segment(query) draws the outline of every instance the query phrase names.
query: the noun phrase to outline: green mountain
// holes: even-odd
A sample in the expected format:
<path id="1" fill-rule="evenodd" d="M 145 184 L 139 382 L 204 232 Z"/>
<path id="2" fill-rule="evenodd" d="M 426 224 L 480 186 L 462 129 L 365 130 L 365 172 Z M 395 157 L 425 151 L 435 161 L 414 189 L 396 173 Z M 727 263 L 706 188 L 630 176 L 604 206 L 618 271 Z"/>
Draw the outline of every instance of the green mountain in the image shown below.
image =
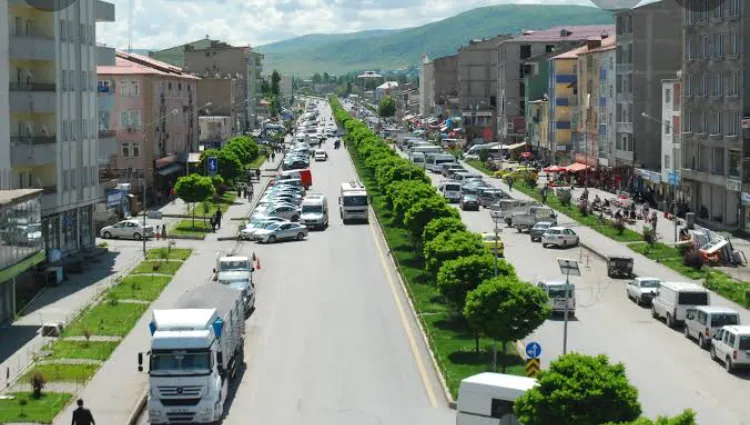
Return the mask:
<path id="1" fill-rule="evenodd" d="M 459 48 L 474 39 L 494 36 L 507 33 L 516 34 L 525 29 L 543 29 L 563 25 L 581 25 L 614 24 L 614 18 L 609 12 L 593 7 L 580 6 L 520 5 L 499 5 L 474 9 L 443 20 L 416 27 L 403 29 L 366 31 L 346 34 L 313 34 L 259 46 L 255 49 L 265 54 L 263 67 L 266 72 L 277 68 L 281 73 L 304 77 L 325 72 L 336 75 L 369 69 L 398 69 L 418 64 L 423 51 L 431 58 L 453 54 Z"/>

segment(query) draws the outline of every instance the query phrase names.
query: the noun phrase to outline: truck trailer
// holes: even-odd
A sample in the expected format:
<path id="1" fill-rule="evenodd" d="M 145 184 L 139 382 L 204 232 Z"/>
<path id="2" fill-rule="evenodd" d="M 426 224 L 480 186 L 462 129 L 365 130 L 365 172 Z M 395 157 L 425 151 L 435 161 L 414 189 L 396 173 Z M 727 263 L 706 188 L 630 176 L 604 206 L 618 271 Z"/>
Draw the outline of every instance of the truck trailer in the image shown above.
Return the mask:
<path id="1" fill-rule="evenodd" d="M 149 325 L 152 337 L 150 350 L 146 354 L 149 358 L 149 387 L 148 404 L 149 420 L 151 424 L 195 423 L 210 423 L 218 421 L 222 418 L 230 384 L 244 363 L 244 305 L 240 291 L 222 285 L 204 284 L 182 295 L 173 309 L 153 310 L 153 319 Z M 143 353 L 138 353 L 138 370 L 143 371 Z"/>

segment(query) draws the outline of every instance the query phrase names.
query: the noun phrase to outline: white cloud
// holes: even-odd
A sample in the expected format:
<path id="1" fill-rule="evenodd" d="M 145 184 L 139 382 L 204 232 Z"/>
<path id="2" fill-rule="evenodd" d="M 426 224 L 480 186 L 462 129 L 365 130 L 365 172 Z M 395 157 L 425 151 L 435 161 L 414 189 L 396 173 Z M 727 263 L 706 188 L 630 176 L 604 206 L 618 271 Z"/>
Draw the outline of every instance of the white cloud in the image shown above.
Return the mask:
<path id="1" fill-rule="evenodd" d="M 452 0 L 108 0 L 116 5 L 116 23 L 98 23 L 97 32 L 98 41 L 119 48 L 127 48 L 131 35 L 133 48 L 166 48 L 203 38 L 207 36 L 233 44 L 254 46 L 312 33 L 340 33 L 374 29 L 387 29 L 417 26 L 448 17 L 473 8 L 493 4 L 509 3 L 522 4 L 592 4 L 587 0 L 464 0 L 459 2 Z M 131 2 L 132 6 L 132 35 L 129 23 Z"/>

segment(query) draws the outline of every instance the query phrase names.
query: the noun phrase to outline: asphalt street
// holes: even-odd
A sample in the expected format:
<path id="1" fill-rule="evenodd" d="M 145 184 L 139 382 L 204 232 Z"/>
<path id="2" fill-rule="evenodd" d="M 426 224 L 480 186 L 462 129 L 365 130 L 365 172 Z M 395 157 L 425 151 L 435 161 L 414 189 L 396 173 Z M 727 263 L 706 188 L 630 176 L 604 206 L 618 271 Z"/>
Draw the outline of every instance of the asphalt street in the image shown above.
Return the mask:
<path id="1" fill-rule="evenodd" d="M 327 195 L 331 214 L 330 227 L 325 231 L 311 232 L 307 240 L 264 245 L 248 242 L 242 244 L 241 252 L 246 255 L 256 254 L 260 258 L 262 274 L 256 284 L 257 292 L 256 311 L 248 320 L 246 368 L 224 424 L 343 424 L 455 424 L 455 413 L 448 408 L 420 335 L 389 259 L 384 256 L 384 244 L 374 225 L 343 225 L 338 214 L 337 201 L 340 184 L 356 176 L 345 149 L 334 150 L 331 141 L 326 147 L 330 156 L 328 162 L 312 163 L 313 190 Z"/>
<path id="2" fill-rule="evenodd" d="M 541 280 L 564 280 L 557 263 L 557 257 L 581 260 L 582 277 L 570 279 L 576 286 L 577 310 L 575 318 L 569 322 L 568 337 L 568 350 L 594 355 L 601 353 L 607 354 L 611 360 L 625 363 L 630 381 L 638 387 L 645 414 L 651 417 L 676 414 L 689 407 L 697 411 L 700 424 L 750 425 L 750 406 L 747 402 L 747 396 L 750 392 L 750 374 L 729 375 L 718 363 L 711 362 L 707 351 L 701 349 L 693 342 L 686 340 L 681 331 L 670 330 L 663 323 L 652 319 L 648 308 L 639 307 L 627 299 L 625 292 L 626 280 L 611 279 L 607 277 L 604 261 L 582 248 L 556 249 L 542 247 L 540 243 L 532 243 L 527 233 L 522 234 L 501 224 L 506 257 L 515 267 L 521 278 L 535 284 Z M 563 319 L 551 318 L 525 341 L 538 341 L 542 347 L 542 368 L 563 353 Z M 460 212 L 469 230 L 479 232 L 493 232 L 495 225 L 485 208 L 477 212 Z M 750 323 L 750 316 L 746 310 L 741 313 L 743 323 Z M 436 184 L 443 179 L 438 175 L 427 172 Z M 560 222 L 574 229 L 579 224 Z M 714 297 L 714 304 L 721 305 L 721 301 Z"/>

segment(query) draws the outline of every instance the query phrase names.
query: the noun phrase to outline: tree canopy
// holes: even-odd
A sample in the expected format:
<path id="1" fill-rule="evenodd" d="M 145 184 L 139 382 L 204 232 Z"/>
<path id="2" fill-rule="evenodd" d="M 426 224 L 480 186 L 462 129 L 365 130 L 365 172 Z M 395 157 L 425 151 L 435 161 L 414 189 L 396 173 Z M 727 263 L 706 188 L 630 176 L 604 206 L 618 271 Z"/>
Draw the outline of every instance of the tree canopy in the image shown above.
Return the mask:
<path id="1" fill-rule="evenodd" d="M 212 197 L 215 192 L 214 184 L 211 178 L 197 174 L 192 174 L 188 176 L 180 177 L 175 184 L 174 189 L 177 196 L 185 202 L 189 204 L 193 204 L 205 201 Z M 195 209 L 193 206 L 192 211 L 193 225 L 195 220 Z"/>
<path id="2" fill-rule="evenodd" d="M 444 262 L 439 269 L 437 277 L 437 285 L 442 295 L 458 308 L 462 312 L 465 303 L 467 294 L 478 286 L 483 282 L 494 277 L 494 267 L 495 257 L 488 252 L 480 254 L 461 257 Z M 513 267 L 507 262 L 500 260 L 499 268 L 505 276 L 508 271 L 513 272 Z M 438 219 L 430 223 L 431 225 L 443 219 Z"/>
<path id="3" fill-rule="evenodd" d="M 383 118 L 387 118 L 395 116 L 396 110 L 396 103 L 394 99 L 389 96 L 385 96 L 379 103 L 378 113 L 379 117 Z"/>

